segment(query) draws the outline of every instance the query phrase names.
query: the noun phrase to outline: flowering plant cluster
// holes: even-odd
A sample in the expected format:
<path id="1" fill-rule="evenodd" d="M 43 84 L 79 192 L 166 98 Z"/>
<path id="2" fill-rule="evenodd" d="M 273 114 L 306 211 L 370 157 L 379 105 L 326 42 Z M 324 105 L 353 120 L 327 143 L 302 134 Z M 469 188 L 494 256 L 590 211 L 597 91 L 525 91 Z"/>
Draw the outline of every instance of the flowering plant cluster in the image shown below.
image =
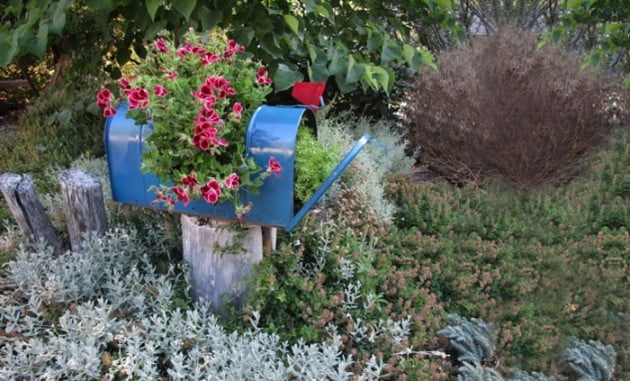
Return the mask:
<path id="1" fill-rule="evenodd" d="M 143 171 L 155 173 L 165 185 L 153 188 L 157 201 L 172 208 L 177 201 L 187 205 L 191 200 L 202 199 L 211 204 L 231 200 L 235 205 L 237 217 L 241 220 L 253 205 L 241 205 L 238 195 L 241 188 L 254 193 L 272 173 L 279 177 L 282 167 L 272 156 L 265 171 L 259 168 L 252 159 L 245 156 L 245 142 L 246 124 L 256 107 L 263 103 L 270 92 L 272 80 L 268 77 L 266 68 L 242 54 L 244 47 L 217 34 L 199 35 L 191 31 L 184 35 L 185 43 L 178 48 L 166 33 L 151 45 L 146 60 L 134 69 L 132 76 L 118 80 L 122 90 L 121 101 L 127 102 L 128 115 L 140 124 L 152 119 L 154 132 L 146 139 L 149 149 L 143 154 Z M 97 104 L 103 108 L 103 115 L 109 117 L 116 113 L 111 91 L 103 88 L 97 95 Z"/>

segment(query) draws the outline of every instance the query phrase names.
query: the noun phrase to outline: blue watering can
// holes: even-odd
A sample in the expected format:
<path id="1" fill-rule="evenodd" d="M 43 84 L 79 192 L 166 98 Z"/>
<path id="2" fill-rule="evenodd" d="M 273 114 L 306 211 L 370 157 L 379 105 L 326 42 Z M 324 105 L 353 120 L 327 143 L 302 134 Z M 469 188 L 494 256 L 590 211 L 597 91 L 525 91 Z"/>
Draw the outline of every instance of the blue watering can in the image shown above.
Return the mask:
<path id="1" fill-rule="evenodd" d="M 255 111 L 248 124 L 246 135 L 246 153 L 262 168 L 266 167 L 270 157 L 274 156 L 283 168 L 281 177 L 267 179 L 257 195 L 241 192 L 240 199 L 243 204 L 253 203 L 252 209 L 245 217 L 246 222 L 266 226 L 281 227 L 290 232 L 316 204 L 362 149 L 372 138 L 366 133 L 338 164 L 319 188 L 297 213 L 294 212 L 294 180 L 296 139 L 301 120 L 308 115 L 315 121 L 311 108 L 302 105 L 290 106 L 276 106 L 262 105 Z M 165 206 L 151 203 L 155 200 L 155 194 L 147 190 L 152 186 L 158 186 L 161 182 L 156 176 L 150 173 L 143 174 L 141 170 L 142 152 L 147 149 L 146 138 L 154 131 L 150 119 L 146 125 L 136 125 L 133 119 L 126 118 L 127 106 L 123 104 L 117 108 L 117 114 L 107 119 L 105 126 L 105 145 L 109 169 L 113 200 L 122 203 L 167 210 Z M 186 214 L 203 216 L 223 220 L 236 220 L 233 203 L 227 201 L 213 205 L 201 200 L 194 200 L 185 206 L 180 202 L 175 203 L 174 210 Z"/>

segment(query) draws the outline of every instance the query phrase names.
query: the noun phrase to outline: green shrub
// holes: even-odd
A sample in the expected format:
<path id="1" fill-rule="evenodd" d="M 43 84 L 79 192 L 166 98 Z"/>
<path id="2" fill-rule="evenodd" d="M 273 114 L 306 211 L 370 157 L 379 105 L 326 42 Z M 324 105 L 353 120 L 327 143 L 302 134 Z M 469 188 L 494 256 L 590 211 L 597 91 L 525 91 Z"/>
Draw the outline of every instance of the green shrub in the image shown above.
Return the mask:
<path id="1" fill-rule="evenodd" d="M 303 203 L 307 201 L 333 170 L 339 160 L 339 154 L 335 148 L 325 149 L 308 127 L 302 126 L 299 130 L 296 146 L 295 169 L 296 182 L 295 187 L 295 196 L 297 200 Z"/>

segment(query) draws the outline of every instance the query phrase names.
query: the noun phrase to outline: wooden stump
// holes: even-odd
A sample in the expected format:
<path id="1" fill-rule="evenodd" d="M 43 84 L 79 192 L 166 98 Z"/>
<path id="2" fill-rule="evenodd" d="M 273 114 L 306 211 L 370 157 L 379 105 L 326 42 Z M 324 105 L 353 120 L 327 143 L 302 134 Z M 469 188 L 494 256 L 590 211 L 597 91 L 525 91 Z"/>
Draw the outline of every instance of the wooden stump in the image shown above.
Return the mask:
<path id="1" fill-rule="evenodd" d="M 36 194 L 32 178 L 28 175 L 22 175 L 10 173 L 5 173 L 0 178 L 0 188 L 6 200 L 8 205 L 22 232 L 26 237 L 32 240 L 44 240 L 54 247 L 56 252 L 60 254 L 62 247 L 61 242 L 55 231 L 48 217 L 44 208 Z"/>
<path id="2" fill-rule="evenodd" d="M 107 230 L 107 222 L 102 187 L 100 180 L 96 175 L 85 171 L 77 170 L 66 170 L 59 177 L 64 204 L 64 207 L 72 249 L 74 251 L 78 251 L 81 247 L 82 240 L 86 234 L 95 232 L 101 235 L 105 234 Z"/>
<path id="3" fill-rule="evenodd" d="M 263 247 L 265 252 L 268 253 L 276 249 L 277 233 L 277 228 L 271 227 L 262 227 L 262 231 Z"/>
<path id="4" fill-rule="evenodd" d="M 227 228 L 226 223 L 210 220 L 206 225 L 200 225 L 198 218 L 182 214 L 181 218 L 184 258 L 190 265 L 191 278 L 193 286 L 192 295 L 195 301 L 203 299 L 211 303 L 212 309 L 218 312 L 222 312 L 223 302 L 222 297 L 225 292 L 238 304 L 242 304 L 247 293 L 247 286 L 241 282 L 251 274 L 253 264 L 261 262 L 263 255 L 262 232 L 260 226 L 245 226 L 247 233 L 244 237 L 238 237 L 239 233 Z M 240 245 L 240 250 L 225 249 Z"/>

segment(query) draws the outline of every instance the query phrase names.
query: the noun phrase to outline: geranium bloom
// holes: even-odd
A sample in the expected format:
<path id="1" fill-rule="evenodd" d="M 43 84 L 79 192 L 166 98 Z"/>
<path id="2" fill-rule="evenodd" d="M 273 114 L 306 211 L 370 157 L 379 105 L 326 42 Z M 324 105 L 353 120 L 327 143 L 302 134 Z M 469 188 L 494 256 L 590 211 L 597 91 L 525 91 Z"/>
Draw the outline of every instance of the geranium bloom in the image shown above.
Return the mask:
<path id="1" fill-rule="evenodd" d="M 240 180 L 237 174 L 235 173 L 231 173 L 225 181 L 226 187 L 229 189 L 234 189 L 234 188 L 239 186 L 240 184 Z"/>
<path id="2" fill-rule="evenodd" d="M 268 72 L 267 68 L 263 67 L 264 68 L 260 68 L 257 72 L 257 80 L 258 84 L 263 85 L 270 85 L 272 82 L 271 78 L 267 77 L 267 72 Z"/>
<path id="3" fill-rule="evenodd" d="M 233 113 L 234 118 L 240 121 L 242 116 L 241 114 L 243 110 L 243 107 L 241 103 L 237 102 L 235 103 L 234 103 L 232 107 Z"/>
<path id="4" fill-rule="evenodd" d="M 112 95 L 110 90 L 106 88 L 104 88 L 99 91 L 97 95 L 97 105 L 100 107 L 104 107 L 108 106 L 110 102 L 111 96 Z"/>
<path id="5" fill-rule="evenodd" d="M 206 202 L 213 204 L 217 202 L 221 195 L 221 188 L 219 182 L 213 179 L 200 188 L 200 191 Z"/>
<path id="6" fill-rule="evenodd" d="M 161 85 L 156 85 L 154 88 L 154 94 L 160 97 L 165 97 L 168 93 L 168 91 Z"/>
<path id="7" fill-rule="evenodd" d="M 149 94 L 144 88 L 140 87 L 136 87 L 128 94 L 129 109 L 131 110 L 139 108 L 144 109 L 149 105 Z"/>
<path id="8" fill-rule="evenodd" d="M 118 82 L 123 88 L 124 89 L 128 89 L 131 87 L 129 81 L 130 80 L 124 77 L 121 77 L 118 81 Z"/>
<path id="9" fill-rule="evenodd" d="M 175 186 L 170 189 L 176 194 L 177 201 L 183 202 L 184 206 L 188 204 L 190 200 L 189 196 L 184 189 L 178 186 Z"/>
<path id="10" fill-rule="evenodd" d="M 211 64 L 220 60 L 220 57 L 217 56 L 212 53 L 207 53 L 203 55 L 201 59 L 201 66 L 206 66 Z"/>
<path id="11" fill-rule="evenodd" d="M 160 38 L 155 41 L 155 46 L 158 51 L 165 54 L 169 52 L 168 46 L 166 41 L 164 38 Z"/>
<path id="12" fill-rule="evenodd" d="M 169 71 L 165 74 L 167 78 L 171 79 L 175 79 L 179 77 L 179 75 L 178 74 L 171 71 Z"/>
<path id="13" fill-rule="evenodd" d="M 195 173 L 191 173 L 181 178 L 181 184 L 188 187 L 190 192 L 192 193 L 194 191 L 194 187 L 199 184 L 198 183 L 197 175 Z"/>
<path id="14" fill-rule="evenodd" d="M 108 106 L 104 108 L 103 112 L 103 116 L 107 118 L 108 117 L 115 115 L 116 115 L 117 111 L 112 107 L 110 106 Z"/>
<path id="15" fill-rule="evenodd" d="M 280 177 L 280 172 L 282 168 L 281 164 L 274 158 L 276 157 L 271 156 L 268 163 L 268 171 L 269 171 L 276 175 L 276 177 Z"/>

